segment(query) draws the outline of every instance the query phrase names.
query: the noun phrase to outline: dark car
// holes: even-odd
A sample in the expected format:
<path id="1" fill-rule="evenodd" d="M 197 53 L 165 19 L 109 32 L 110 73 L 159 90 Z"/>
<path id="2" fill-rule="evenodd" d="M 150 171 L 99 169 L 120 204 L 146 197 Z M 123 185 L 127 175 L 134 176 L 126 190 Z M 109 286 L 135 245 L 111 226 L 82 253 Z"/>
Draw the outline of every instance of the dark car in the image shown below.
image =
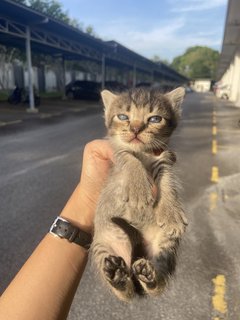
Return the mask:
<path id="1" fill-rule="evenodd" d="M 143 87 L 147 88 L 145 87 L 151 87 L 152 85 L 152 83 L 148 82 L 141 82 L 137 84 L 136 83 L 136 88 Z"/>
<path id="2" fill-rule="evenodd" d="M 77 81 L 73 81 L 66 85 L 65 89 L 65 93 L 68 98 L 71 99 L 83 99 L 98 100 L 100 97 L 100 84 L 96 82 L 92 81 L 80 80 L 75 80 Z"/>
<path id="3" fill-rule="evenodd" d="M 105 84 L 105 89 L 107 89 L 111 91 L 117 92 L 121 92 L 127 89 L 127 88 L 128 87 L 123 84 L 116 81 L 106 81 Z"/>

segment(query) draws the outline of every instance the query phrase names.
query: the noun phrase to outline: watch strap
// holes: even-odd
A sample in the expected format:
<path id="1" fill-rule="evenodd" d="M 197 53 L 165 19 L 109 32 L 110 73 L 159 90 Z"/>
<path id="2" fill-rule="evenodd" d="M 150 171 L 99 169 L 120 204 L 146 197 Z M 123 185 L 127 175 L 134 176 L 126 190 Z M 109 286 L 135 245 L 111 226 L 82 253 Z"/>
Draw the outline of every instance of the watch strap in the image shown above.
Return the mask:
<path id="1" fill-rule="evenodd" d="M 67 220 L 61 217 L 57 217 L 54 222 L 50 228 L 49 233 L 64 239 L 66 239 L 70 242 L 76 243 L 77 244 L 85 248 L 85 249 L 89 249 L 91 245 L 92 241 L 92 235 L 80 229 Z"/>

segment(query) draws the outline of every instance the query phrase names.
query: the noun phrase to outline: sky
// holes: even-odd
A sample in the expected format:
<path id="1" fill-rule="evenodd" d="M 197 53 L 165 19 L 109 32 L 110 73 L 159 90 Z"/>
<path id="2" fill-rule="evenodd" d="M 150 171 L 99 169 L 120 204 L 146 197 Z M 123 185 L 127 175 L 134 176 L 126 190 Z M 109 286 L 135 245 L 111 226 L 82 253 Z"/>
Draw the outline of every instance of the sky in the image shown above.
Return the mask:
<path id="1" fill-rule="evenodd" d="M 197 45 L 207 46 L 220 51 L 221 47 L 224 29 L 227 6 L 227 0 L 60 0 L 65 11 L 66 9 L 71 18 L 75 18 L 85 26 L 92 25 L 97 35 L 103 40 L 114 40 L 142 55 L 148 58 L 158 55 L 162 60 L 166 59 L 170 62 L 175 57 L 183 54 L 187 48 Z"/>

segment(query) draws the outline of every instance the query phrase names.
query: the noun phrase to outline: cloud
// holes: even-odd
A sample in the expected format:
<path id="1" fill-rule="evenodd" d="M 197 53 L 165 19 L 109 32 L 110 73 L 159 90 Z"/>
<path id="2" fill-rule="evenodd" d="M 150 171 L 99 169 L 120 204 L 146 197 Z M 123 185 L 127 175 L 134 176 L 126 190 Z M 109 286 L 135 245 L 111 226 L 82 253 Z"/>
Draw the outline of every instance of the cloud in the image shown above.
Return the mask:
<path id="1" fill-rule="evenodd" d="M 114 39 L 130 49 L 148 58 L 152 58 L 154 55 L 158 55 L 163 59 L 171 60 L 178 55 L 182 54 L 186 48 L 197 45 L 202 45 L 215 48 L 219 48 L 222 40 L 220 34 L 217 30 L 213 30 L 197 32 L 186 32 L 187 21 L 183 18 L 178 18 L 162 21 L 161 24 L 156 27 L 146 30 L 140 31 L 128 22 L 122 20 L 116 21 L 108 22 L 107 27 L 101 29 L 101 35 L 105 35 L 104 40 L 110 40 Z"/>
<path id="2" fill-rule="evenodd" d="M 169 3 L 174 7 L 170 10 L 173 12 L 181 12 L 200 11 L 209 10 L 214 9 L 218 7 L 224 6 L 227 4 L 227 0 L 181 0 L 183 1 L 175 0 L 169 0 Z"/>

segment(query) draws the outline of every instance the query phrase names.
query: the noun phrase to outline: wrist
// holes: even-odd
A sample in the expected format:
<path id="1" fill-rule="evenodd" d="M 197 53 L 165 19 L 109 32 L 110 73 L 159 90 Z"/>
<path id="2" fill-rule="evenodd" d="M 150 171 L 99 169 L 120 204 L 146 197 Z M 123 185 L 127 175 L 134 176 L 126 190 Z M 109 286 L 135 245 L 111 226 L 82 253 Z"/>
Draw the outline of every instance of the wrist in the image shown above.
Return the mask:
<path id="1" fill-rule="evenodd" d="M 80 228 L 80 229 L 89 233 L 93 233 L 93 218 L 95 211 L 95 207 L 90 200 L 84 190 L 79 183 L 65 206 L 60 215 L 62 218 L 66 218 L 70 222 Z"/>

